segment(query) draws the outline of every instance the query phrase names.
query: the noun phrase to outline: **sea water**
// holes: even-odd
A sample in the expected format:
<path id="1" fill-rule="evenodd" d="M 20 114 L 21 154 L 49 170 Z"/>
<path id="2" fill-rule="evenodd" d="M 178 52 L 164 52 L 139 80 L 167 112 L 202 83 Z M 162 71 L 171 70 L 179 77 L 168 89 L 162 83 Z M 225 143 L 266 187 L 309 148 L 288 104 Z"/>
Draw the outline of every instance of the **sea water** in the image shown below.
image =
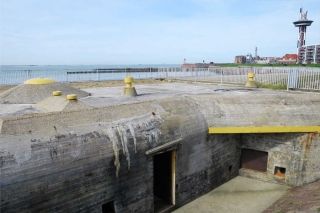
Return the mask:
<path id="1" fill-rule="evenodd" d="M 108 68 L 115 68 L 113 69 L 122 68 L 160 68 L 177 67 L 181 67 L 181 64 L 168 64 L 162 63 L 164 64 L 142 64 L 122 65 L 1 65 L 1 70 L 5 71 L 12 70 L 90 70 Z"/>
<path id="2" fill-rule="evenodd" d="M 52 78 L 58 82 L 76 82 L 91 81 L 114 80 L 120 80 L 129 75 L 136 79 L 149 78 L 157 78 L 162 77 L 161 73 L 148 71 L 148 69 L 146 69 L 142 72 L 135 72 L 127 73 L 126 70 L 128 68 L 133 68 L 137 69 L 141 68 L 159 68 L 180 67 L 180 64 L 138 64 L 134 65 L 1 65 L 0 76 L 0 85 L 15 85 L 20 84 L 27 80 L 27 79 L 43 77 L 44 78 Z M 112 69 L 111 73 L 95 72 L 83 72 L 86 71 L 93 71 L 99 69 Z M 80 73 L 73 73 L 78 72 Z"/>

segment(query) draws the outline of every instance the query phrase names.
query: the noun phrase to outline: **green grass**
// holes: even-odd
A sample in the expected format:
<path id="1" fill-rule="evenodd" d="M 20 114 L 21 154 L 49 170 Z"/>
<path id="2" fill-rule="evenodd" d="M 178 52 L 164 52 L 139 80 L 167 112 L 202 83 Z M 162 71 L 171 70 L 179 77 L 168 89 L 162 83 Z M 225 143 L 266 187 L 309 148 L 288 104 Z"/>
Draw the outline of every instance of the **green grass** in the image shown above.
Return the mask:
<path id="1" fill-rule="evenodd" d="M 319 211 L 320 213 L 320 207 L 316 209 L 318 210 L 316 211 Z"/>
<path id="2" fill-rule="evenodd" d="M 275 85 L 269 84 L 257 83 L 259 89 L 260 88 L 274 89 L 279 90 L 285 90 L 287 89 L 287 85 Z"/>
<path id="3" fill-rule="evenodd" d="M 237 67 L 241 66 L 256 67 L 304 67 L 300 64 L 289 64 L 286 66 L 282 64 L 237 64 L 231 63 L 229 64 L 221 64 L 218 66 L 225 67 Z M 305 67 L 315 67 L 320 67 L 320 64 L 306 64 Z"/>

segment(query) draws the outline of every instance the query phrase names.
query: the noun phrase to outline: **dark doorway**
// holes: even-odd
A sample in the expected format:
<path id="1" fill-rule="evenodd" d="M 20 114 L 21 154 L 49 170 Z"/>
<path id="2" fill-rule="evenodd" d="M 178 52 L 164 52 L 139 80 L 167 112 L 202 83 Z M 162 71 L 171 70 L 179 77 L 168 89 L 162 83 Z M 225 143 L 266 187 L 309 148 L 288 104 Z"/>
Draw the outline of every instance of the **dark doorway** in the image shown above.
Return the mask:
<path id="1" fill-rule="evenodd" d="M 174 205 L 174 186 L 173 188 L 174 183 L 175 151 L 171 151 L 163 153 L 153 156 L 154 174 L 154 208 L 154 212 L 160 212 L 164 211 L 168 209 Z"/>
<path id="2" fill-rule="evenodd" d="M 266 172 L 267 170 L 268 157 L 268 153 L 266 152 L 249 149 L 241 149 L 241 168 L 249 169 L 261 172 Z"/>
<path id="3" fill-rule="evenodd" d="M 114 202 L 112 201 L 107 203 L 106 203 L 102 205 L 102 213 L 115 213 Z"/>

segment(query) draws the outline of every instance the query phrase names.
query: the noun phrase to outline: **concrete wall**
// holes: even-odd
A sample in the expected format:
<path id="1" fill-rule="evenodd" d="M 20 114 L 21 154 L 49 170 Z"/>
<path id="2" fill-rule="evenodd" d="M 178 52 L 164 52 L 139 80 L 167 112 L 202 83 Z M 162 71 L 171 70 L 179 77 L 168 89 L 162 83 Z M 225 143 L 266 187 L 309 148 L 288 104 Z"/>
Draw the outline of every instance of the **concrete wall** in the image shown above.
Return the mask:
<path id="1" fill-rule="evenodd" d="M 268 161 L 266 173 L 256 172 L 252 170 L 242 169 L 240 171 L 240 175 L 254 178 L 266 181 L 293 186 L 298 186 L 318 180 L 320 177 L 320 160 L 317 156 L 320 152 L 320 138 L 318 133 L 284 133 L 282 134 L 243 134 L 240 143 L 240 147 L 250 149 L 268 152 Z M 276 165 L 278 167 L 286 168 L 285 177 L 278 177 L 274 174 Z"/>
<path id="2" fill-rule="evenodd" d="M 177 182 L 176 192 L 177 206 L 181 206 L 208 192 L 235 177 L 239 175 L 239 162 L 240 150 L 238 144 L 237 136 L 217 135 L 211 135 L 206 138 L 206 131 L 202 135 L 202 139 L 200 142 L 199 137 L 195 138 L 191 138 L 183 144 L 181 149 L 177 153 L 177 165 L 176 163 L 177 170 L 176 174 Z"/>
<path id="3" fill-rule="evenodd" d="M 185 99 L 177 101 L 170 99 L 168 100 L 142 103 L 134 109 L 124 105 L 104 108 L 97 113 L 97 109 L 91 110 L 87 117 L 76 116 L 78 112 L 58 113 L 48 114 L 35 117 L 31 116 L 17 119 L 6 120 L 2 129 L 6 134 L 1 134 L 1 212 L 19 212 L 25 210 L 32 212 L 48 211 L 61 212 L 101 212 L 101 205 L 114 200 L 117 212 L 153 212 L 153 161 L 146 156 L 146 151 L 182 137 L 181 146 L 177 151 L 176 170 L 176 206 L 181 206 L 207 192 L 238 175 L 238 169 L 228 170 L 229 166 L 238 167 L 238 155 L 237 140 L 225 135 L 207 136 L 207 123 L 195 104 Z M 136 113 L 134 117 L 127 116 L 132 110 Z M 108 115 L 112 115 L 112 121 Z"/>
<path id="4" fill-rule="evenodd" d="M 79 111 L 30 115 L 14 118 L 2 119 L 0 140 L 1 212 L 18 212 L 22 211 L 35 212 L 45 211 L 64 212 L 101 212 L 101 205 L 114 200 L 116 212 L 153 212 L 153 161 L 146 155 L 146 151 L 161 146 L 177 139 L 182 139 L 176 153 L 176 182 L 175 187 L 176 207 L 183 205 L 226 182 L 239 174 L 241 148 L 269 151 L 268 172 L 263 176 L 259 176 L 254 172 L 242 174 L 248 176 L 289 185 L 300 185 L 320 178 L 319 169 L 320 162 L 317 158 L 320 152 L 318 135 L 303 134 L 253 135 L 207 135 L 209 126 L 225 126 L 262 124 L 269 125 L 277 123 L 282 125 L 295 124 L 317 125 L 319 115 L 315 113 L 319 106 L 315 95 L 307 104 L 294 103 L 294 97 L 282 95 L 257 98 L 237 92 L 231 96 L 215 95 L 200 95 L 144 102 Z M 287 166 L 287 174 L 285 180 L 277 180 L 272 173 L 274 165 Z M 247 113 L 255 111 L 255 116 L 249 117 Z M 293 120 L 289 113 L 294 115 L 301 114 Z M 302 95 L 298 100 L 307 101 Z"/>

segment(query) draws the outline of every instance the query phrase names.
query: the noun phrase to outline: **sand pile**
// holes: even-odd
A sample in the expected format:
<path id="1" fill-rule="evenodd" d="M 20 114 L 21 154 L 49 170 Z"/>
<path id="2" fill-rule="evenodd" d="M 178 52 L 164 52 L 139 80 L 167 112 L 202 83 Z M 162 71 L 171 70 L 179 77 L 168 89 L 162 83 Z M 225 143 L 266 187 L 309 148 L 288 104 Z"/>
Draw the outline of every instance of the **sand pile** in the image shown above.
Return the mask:
<path id="1" fill-rule="evenodd" d="M 67 111 L 70 111 L 82 109 L 87 109 L 91 108 L 91 107 L 87 105 L 80 100 L 68 100 L 65 95 L 64 97 L 63 95 L 61 96 L 53 96 L 49 97 L 42 101 L 41 101 L 35 105 L 36 108 L 44 112 Z"/>
<path id="2" fill-rule="evenodd" d="M 62 94 L 66 95 L 69 94 L 75 94 L 80 98 L 85 97 L 90 95 L 90 94 L 86 92 L 72 87 L 66 84 L 62 83 L 51 83 L 49 84 L 22 84 L 1 93 L 0 94 L 0 103 L 5 104 L 34 104 L 39 102 L 47 98 L 52 96 L 52 92 L 55 91 L 62 91 Z"/>

